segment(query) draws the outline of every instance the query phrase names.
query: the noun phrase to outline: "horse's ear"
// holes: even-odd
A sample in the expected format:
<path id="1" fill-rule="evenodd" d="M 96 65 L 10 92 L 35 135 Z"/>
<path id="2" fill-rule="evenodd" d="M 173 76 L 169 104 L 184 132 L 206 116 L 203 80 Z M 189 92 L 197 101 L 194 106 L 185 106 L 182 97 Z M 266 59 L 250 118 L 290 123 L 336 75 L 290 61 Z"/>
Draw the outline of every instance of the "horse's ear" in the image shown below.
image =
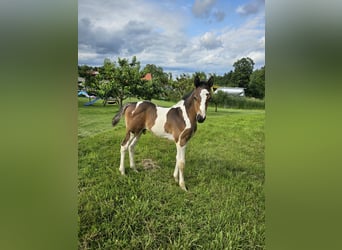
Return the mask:
<path id="1" fill-rule="evenodd" d="M 198 75 L 196 75 L 194 80 L 194 84 L 196 88 L 199 86 L 200 86 L 200 79 Z"/>
<path id="2" fill-rule="evenodd" d="M 207 85 L 211 88 L 213 86 L 214 78 L 212 75 L 207 82 Z"/>

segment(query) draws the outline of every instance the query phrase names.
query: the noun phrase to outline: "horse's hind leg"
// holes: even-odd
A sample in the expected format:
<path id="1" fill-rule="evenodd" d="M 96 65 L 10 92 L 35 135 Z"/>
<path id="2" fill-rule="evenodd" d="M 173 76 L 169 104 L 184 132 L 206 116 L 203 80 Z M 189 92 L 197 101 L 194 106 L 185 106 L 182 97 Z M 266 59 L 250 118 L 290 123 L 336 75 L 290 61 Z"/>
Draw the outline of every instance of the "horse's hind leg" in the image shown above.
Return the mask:
<path id="1" fill-rule="evenodd" d="M 125 137 L 121 144 L 121 151 L 120 149 L 121 154 L 120 161 L 120 165 L 119 169 L 122 175 L 125 175 L 125 170 L 124 163 L 125 153 L 127 150 L 130 144 L 134 138 L 134 134 L 129 132 L 127 132 Z"/>
<path id="2" fill-rule="evenodd" d="M 137 133 L 132 140 L 128 147 L 129 156 L 130 162 L 130 168 L 133 169 L 136 173 L 137 171 L 137 170 L 135 166 L 134 156 L 135 150 L 135 146 L 139 139 L 142 133 L 142 130 L 141 132 Z"/>

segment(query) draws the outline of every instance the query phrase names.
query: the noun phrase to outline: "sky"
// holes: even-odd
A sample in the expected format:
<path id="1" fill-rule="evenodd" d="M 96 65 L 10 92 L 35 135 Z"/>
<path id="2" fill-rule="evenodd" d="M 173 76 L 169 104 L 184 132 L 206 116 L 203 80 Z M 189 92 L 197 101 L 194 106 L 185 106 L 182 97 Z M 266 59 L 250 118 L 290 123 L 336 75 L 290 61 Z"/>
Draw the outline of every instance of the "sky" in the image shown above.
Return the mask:
<path id="1" fill-rule="evenodd" d="M 178 76 L 184 73 L 189 74 L 202 71 L 208 74 L 222 75 L 234 69 L 233 63 L 244 57 L 250 57 L 255 63 L 254 70 L 265 65 L 265 0 L 123 0 L 78 0 L 78 65 L 101 66 L 106 58 L 116 61 L 118 57 L 131 59 L 135 55 L 143 68 L 147 64 L 154 64 L 174 76 Z"/>

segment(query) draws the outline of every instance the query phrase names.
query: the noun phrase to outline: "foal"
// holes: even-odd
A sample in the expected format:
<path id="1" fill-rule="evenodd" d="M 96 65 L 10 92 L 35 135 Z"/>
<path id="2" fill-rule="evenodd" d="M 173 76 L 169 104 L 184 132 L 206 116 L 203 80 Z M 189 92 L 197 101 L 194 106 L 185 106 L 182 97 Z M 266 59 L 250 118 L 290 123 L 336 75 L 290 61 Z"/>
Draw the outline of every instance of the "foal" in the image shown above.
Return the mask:
<path id="1" fill-rule="evenodd" d="M 122 175 L 125 175 L 124 161 L 125 153 L 128 148 L 130 163 L 130 167 L 136 171 L 134 159 L 134 148 L 142 133 L 148 130 L 157 136 L 166 138 L 174 141 L 177 148 L 176 163 L 173 175 L 176 181 L 182 189 L 186 191 L 184 179 L 185 153 L 186 145 L 189 140 L 196 131 L 197 126 L 197 122 L 201 123 L 205 121 L 206 117 L 206 112 L 211 93 L 211 88 L 213 85 L 213 76 L 207 81 L 201 81 L 197 75 L 194 81 L 195 88 L 191 93 L 176 104 L 169 108 L 158 107 L 153 102 L 145 101 L 125 104 L 114 117 L 111 124 L 115 126 L 119 121 L 122 115 L 125 115 L 126 131 L 126 135 L 121 144 L 121 156 L 119 169 Z"/>

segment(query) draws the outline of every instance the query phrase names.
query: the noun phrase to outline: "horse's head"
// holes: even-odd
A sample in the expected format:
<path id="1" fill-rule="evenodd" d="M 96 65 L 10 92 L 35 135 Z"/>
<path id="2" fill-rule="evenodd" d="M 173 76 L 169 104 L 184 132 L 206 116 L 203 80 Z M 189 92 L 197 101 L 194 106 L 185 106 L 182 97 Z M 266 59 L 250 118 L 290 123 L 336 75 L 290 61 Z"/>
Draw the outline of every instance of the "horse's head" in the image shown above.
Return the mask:
<path id="1" fill-rule="evenodd" d="M 208 104 L 209 99 L 210 101 L 211 95 L 211 88 L 213 85 L 213 77 L 211 76 L 208 81 L 201 81 L 198 76 L 196 76 L 194 82 L 195 87 L 194 94 L 194 103 L 196 114 L 196 118 L 199 123 L 203 123 L 206 118 L 206 112 Z"/>

